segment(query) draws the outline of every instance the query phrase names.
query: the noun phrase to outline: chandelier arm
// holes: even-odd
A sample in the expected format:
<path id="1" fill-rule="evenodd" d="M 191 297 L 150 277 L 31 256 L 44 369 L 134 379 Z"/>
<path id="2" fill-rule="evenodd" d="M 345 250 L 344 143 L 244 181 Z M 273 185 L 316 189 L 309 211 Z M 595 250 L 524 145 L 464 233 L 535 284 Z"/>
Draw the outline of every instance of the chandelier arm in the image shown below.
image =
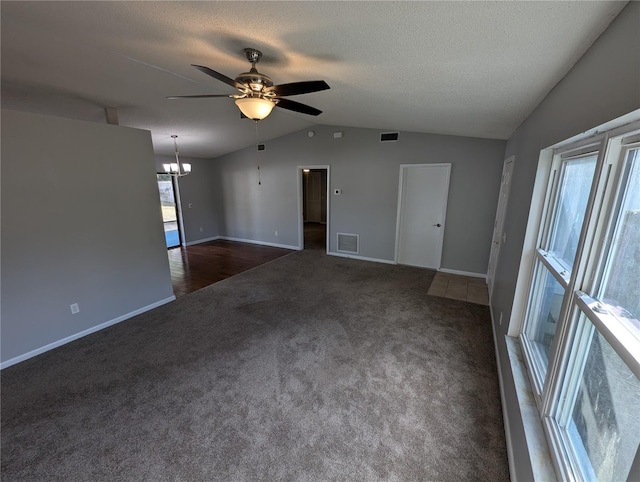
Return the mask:
<path id="1" fill-rule="evenodd" d="M 175 156 L 176 162 L 176 169 L 174 173 L 171 169 L 169 174 L 178 177 L 182 177 L 190 173 L 190 164 L 188 164 L 189 168 L 188 170 L 185 169 L 179 158 L 179 153 L 176 140 L 178 136 L 173 134 L 172 136 L 174 143 Z"/>

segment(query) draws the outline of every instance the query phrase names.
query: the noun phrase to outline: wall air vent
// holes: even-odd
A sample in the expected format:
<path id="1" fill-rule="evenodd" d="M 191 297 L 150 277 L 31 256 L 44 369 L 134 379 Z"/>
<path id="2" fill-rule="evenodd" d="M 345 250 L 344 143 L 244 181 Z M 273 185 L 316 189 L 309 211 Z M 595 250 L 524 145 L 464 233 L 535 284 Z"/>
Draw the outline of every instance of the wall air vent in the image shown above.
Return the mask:
<path id="1" fill-rule="evenodd" d="M 258 144 L 257 146 L 257 150 L 260 151 L 264 151 L 266 146 L 264 145 L 266 144 Z"/>
<path id="2" fill-rule="evenodd" d="M 397 142 L 399 138 L 399 132 L 388 132 L 386 133 L 381 133 L 380 138 L 380 142 Z"/>
<path id="3" fill-rule="evenodd" d="M 340 252 L 354 254 L 358 254 L 359 250 L 359 235 L 355 234 L 337 233 L 337 251 Z"/>

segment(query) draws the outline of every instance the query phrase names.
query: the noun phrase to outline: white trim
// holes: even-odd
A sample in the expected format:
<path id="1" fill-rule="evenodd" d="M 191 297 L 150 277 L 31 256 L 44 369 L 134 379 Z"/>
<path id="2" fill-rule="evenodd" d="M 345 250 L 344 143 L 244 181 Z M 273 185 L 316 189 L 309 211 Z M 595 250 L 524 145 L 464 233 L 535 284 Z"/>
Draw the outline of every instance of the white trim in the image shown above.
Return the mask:
<path id="1" fill-rule="evenodd" d="M 394 250 L 394 261 L 396 265 L 398 263 L 399 253 L 400 223 L 402 212 L 402 205 L 403 183 L 403 168 L 401 164 L 399 172 L 398 191 L 397 207 L 396 222 L 396 228 Z"/>
<path id="2" fill-rule="evenodd" d="M 186 246 L 186 234 L 184 226 L 184 222 L 180 189 L 178 176 L 171 176 L 172 180 L 172 185 L 174 189 L 174 195 L 176 203 L 176 207 L 177 219 L 179 227 L 179 234 L 181 246 Z"/>
<path id="3" fill-rule="evenodd" d="M 501 249 L 504 242 L 502 238 L 506 235 L 504 230 L 507 211 L 513 177 L 513 173 L 515 162 L 515 155 L 512 155 L 504 160 L 498 199 L 494 221 L 494 225 L 489 253 L 489 260 L 487 270 L 486 280 L 488 287 L 489 301 L 492 297 Z"/>
<path id="4" fill-rule="evenodd" d="M 446 273 L 470 277 L 480 278 L 484 278 L 486 281 L 487 275 L 488 274 L 484 273 L 479 273 L 456 270 L 445 268 L 439 268 L 438 271 Z"/>
<path id="5" fill-rule="evenodd" d="M 608 313 L 597 313 L 594 307 L 599 304 L 596 300 L 585 294 L 578 292 L 576 299 L 576 303 L 582 312 L 589 321 L 612 347 L 620 358 L 635 375 L 640 379 L 640 341 L 636 336 L 629 321 L 625 323 Z"/>
<path id="6" fill-rule="evenodd" d="M 386 264 L 390 264 L 394 265 L 397 264 L 395 261 L 376 258 L 373 258 L 355 255 L 347 254 L 331 251 L 332 252 L 327 252 L 327 256 L 328 255 L 339 257 L 359 260 Z"/>
<path id="7" fill-rule="evenodd" d="M 249 239 L 239 238 L 224 236 L 218 236 L 217 239 L 240 242 L 259 245 L 274 247 L 287 249 L 294 250 L 300 250 L 299 246 L 281 244 Z"/>
<path id="8" fill-rule="evenodd" d="M 118 317 L 56 341 L 0 363 L 0 370 L 1 370 L 53 349 L 61 346 L 121 322 L 175 300 L 175 295 L 171 296 Z"/>
<path id="9" fill-rule="evenodd" d="M 507 336 L 516 337 L 521 333 L 527 307 L 534 266 L 534 260 L 536 256 L 536 247 L 538 243 L 539 233 L 538 228 L 541 224 L 545 205 L 547 188 L 553 160 L 553 149 L 543 149 L 540 153 L 534 186 L 530 204 L 530 209 L 523 243 L 521 259 L 516 280 L 516 285 L 512 305 L 511 315 L 508 321 Z"/>
<path id="10" fill-rule="evenodd" d="M 298 188 L 297 193 L 298 215 L 298 240 L 299 246 L 293 249 L 304 250 L 304 230 L 303 207 L 302 195 L 303 193 L 302 178 L 303 169 L 321 169 L 326 170 L 327 175 L 326 190 L 326 228 L 325 251 L 328 255 L 330 246 L 330 201 L 331 197 L 330 180 L 330 165 L 305 165 L 296 167 L 297 183 Z"/>
<path id="11" fill-rule="evenodd" d="M 192 241 L 188 242 L 185 246 L 190 246 L 199 244 L 220 239 L 222 238 L 219 236 L 213 236 L 215 237 L 206 238 Z"/>
<path id="12" fill-rule="evenodd" d="M 583 132 L 563 141 L 557 143 L 551 147 L 558 149 L 561 149 L 568 145 L 576 144 L 591 137 L 594 137 L 603 132 L 608 131 L 611 135 L 615 136 L 617 135 L 616 131 L 620 129 L 625 129 L 627 125 L 637 122 L 640 115 L 640 109 L 635 110 L 615 119 L 602 124 L 596 127 Z"/>

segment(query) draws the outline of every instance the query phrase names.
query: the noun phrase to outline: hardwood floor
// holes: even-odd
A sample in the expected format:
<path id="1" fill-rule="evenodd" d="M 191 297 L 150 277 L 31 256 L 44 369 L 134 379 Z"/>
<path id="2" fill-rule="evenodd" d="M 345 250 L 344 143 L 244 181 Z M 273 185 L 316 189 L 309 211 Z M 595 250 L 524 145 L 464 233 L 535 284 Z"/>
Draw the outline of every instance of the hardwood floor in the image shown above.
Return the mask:
<path id="1" fill-rule="evenodd" d="M 217 240 L 191 246 L 168 249 L 168 255 L 174 292 L 177 298 L 239 273 L 283 256 L 292 252 L 292 250 L 223 240 Z"/>
<path id="2" fill-rule="evenodd" d="M 326 224 L 308 222 L 304 222 L 304 249 L 311 249 L 326 250 Z"/>
<path id="3" fill-rule="evenodd" d="M 174 293 L 177 298 L 239 273 L 283 256 L 292 252 L 292 250 L 224 240 L 217 240 L 196 245 L 169 249 L 168 254 Z M 315 223 L 304 223 L 304 249 L 314 249 L 325 250 L 326 225 Z"/>

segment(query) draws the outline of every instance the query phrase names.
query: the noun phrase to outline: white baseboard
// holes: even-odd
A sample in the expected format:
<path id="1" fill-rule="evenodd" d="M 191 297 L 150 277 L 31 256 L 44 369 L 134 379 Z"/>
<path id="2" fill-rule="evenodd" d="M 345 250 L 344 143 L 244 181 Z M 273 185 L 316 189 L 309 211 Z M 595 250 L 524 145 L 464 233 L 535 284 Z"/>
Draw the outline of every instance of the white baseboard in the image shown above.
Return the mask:
<path id="1" fill-rule="evenodd" d="M 441 268 L 437 271 L 440 271 L 446 273 L 459 275 L 471 277 L 484 278 L 485 280 L 487 276 L 486 273 L 478 273 L 456 270 L 454 270 L 445 268 Z"/>
<path id="2" fill-rule="evenodd" d="M 207 238 L 191 241 L 186 243 L 185 246 L 189 246 L 217 240 L 222 238 L 219 236 L 215 236 L 213 237 Z"/>
<path id="3" fill-rule="evenodd" d="M 126 320 L 175 300 L 176 296 L 171 296 L 118 317 L 56 341 L 26 353 L 0 363 L 0 370 L 1 370 L 58 347 L 108 327 Z"/>
<path id="4" fill-rule="evenodd" d="M 374 262 L 388 264 L 397 264 L 394 260 L 387 260 L 376 258 L 365 257 L 356 255 L 347 254 L 335 252 L 327 252 L 326 254 L 328 255 L 346 258 L 354 259 L 358 260 Z"/>
<path id="5" fill-rule="evenodd" d="M 266 246 L 281 248 L 295 250 L 299 250 L 303 249 L 298 246 L 289 245 L 274 243 L 255 240 L 239 238 L 224 236 L 218 236 L 217 239 L 247 243 Z"/>

